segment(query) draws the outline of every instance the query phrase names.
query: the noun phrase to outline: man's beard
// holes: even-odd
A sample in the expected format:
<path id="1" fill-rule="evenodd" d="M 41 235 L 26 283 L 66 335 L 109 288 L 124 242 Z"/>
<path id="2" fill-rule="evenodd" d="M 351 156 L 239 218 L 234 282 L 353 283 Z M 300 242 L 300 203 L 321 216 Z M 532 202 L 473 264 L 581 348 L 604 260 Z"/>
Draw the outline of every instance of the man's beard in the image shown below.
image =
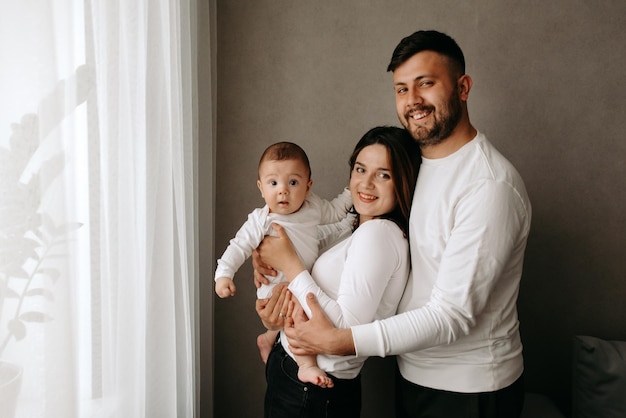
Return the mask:
<path id="1" fill-rule="evenodd" d="M 434 115 L 434 126 L 430 129 L 420 126 L 411 126 L 409 112 L 404 115 L 405 121 L 405 127 L 411 134 L 420 147 L 425 147 L 438 144 L 450 136 L 458 124 L 462 116 L 462 108 L 461 103 L 458 97 L 458 88 L 455 88 L 442 109 L 435 113 L 435 106 L 422 106 L 417 108 L 418 111 L 426 110 L 432 112 L 431 114 Z"/>

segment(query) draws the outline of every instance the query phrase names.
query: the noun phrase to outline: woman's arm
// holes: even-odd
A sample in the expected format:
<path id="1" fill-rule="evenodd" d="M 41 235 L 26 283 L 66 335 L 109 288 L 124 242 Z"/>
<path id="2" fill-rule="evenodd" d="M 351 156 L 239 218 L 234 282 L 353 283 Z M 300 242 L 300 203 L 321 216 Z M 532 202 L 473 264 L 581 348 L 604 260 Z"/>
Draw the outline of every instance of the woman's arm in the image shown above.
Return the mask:
<path id="1" fill-rule="evenodd" d="M 260 246 L 252 253 L 254 272 L 254 281 L 257 288 L 263 283 L 268 284 L 269 280 L 262 275 L 267 274 L 276 275 L 276 269 L 271 267 L 274 259 L 270 256 L 273 252 L 282 249 L 287 264 L 290 259 L 297 271 L 302 264 L 289 238 L 283 228 L 277 224 L 273 224 L 274 229 L 278 232 L 279 236 L 277 237 L 266 236 Z M 256 310 L 264 325 L 269 330 L 277 330 L 282 329 L 286 318 L 292 315 L 294 303 L 291 300 L 291 294 L 288 290 L 286 284 L 279 284 L 273 291 L 272 296 L 268 299 L 258 299 L 256 302 Z M 275 249 L 270 243 L 277 240 Z M 265 262 L 264 256 L 270 259 L 270 262 Z M 284 269 L 283 274 L 288 277 Z M 289 258 L 295 256 L 295 259 Z"/>
<path id="2" fill-rule="evenodd" d="M 282 271 L 283 275 L 290 281 L 294 279 L 300 272 L 306 270 L 304 265 L 297 254 L 294 246 L 283 227 L 277 224 L 272 224 L 273 229 L 277 232 L 278 237 L 266 236 L 257 249 L 257 250 L 264 264 L 271 266 L 276 269 Z"/>
<path id="3" fill-rule="evenodd" d="M 302 271 L 291 283 L 289 288 L 299 301 L 307 311 L 306 298 L 307 293 L 313 293 L 334 325 L 340 328 L 347 328 L 351 326 L 371 322 L 375 317 L 380 308 L 387 316 L 393 314 L 404 290 L 409 270 L 409 257 L 408 244 L 401 231 L 393 222 L 386 220 L 373 220 L 365 223 L 356 230 L 345 249 L 337 251 L 345 251 L 343 266 L 336 266 L 341 272 L 336 300 L 327 295 L 318 285 L 307 271 Z M 337 262 L 336 256 L 333 260 L 325 268 L 334 268 L 333 262 Z M 321 258 L 317 262 L 327 262 Z"/>
<path id="4" fill-rule="evenodd" d="M 270 281 L 266 276 L 277 276 L 277 271 L 267 264 L 263 262 L 257 250 L 255 248 L 252 252 L 252 262 L 254 274 L 254 282 L 256 289 L 260 288 L 262 284 L 269 285 Z"/>

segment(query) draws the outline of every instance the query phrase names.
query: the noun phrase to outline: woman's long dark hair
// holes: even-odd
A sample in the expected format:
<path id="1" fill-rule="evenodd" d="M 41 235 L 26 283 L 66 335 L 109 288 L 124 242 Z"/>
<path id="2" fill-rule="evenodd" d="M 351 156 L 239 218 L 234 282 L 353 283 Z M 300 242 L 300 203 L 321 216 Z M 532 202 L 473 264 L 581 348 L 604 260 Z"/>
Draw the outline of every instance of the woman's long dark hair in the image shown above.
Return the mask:
<path id="1" fill-rule="evenodd" d="M 379 217 L 383 219 L 388 219 L 396 223 L 407 237 L 408 235 L 408 222 L 412 200 L 418 173 L 421 162 L 421 156 L 418 144 L 405 129 L 391 126 L 379 126 L 371 129 L 359 140 L 349 160 L 351 176 L 358 155 L 365 147 L 376 144 L 383 145 L 388 151 L 391 167 L 391 174 L 394 185 L 394 190 L 397 203 L 395 208 L 390 212 Z M 357 212 L 356 226 L 359 221 Z"/>

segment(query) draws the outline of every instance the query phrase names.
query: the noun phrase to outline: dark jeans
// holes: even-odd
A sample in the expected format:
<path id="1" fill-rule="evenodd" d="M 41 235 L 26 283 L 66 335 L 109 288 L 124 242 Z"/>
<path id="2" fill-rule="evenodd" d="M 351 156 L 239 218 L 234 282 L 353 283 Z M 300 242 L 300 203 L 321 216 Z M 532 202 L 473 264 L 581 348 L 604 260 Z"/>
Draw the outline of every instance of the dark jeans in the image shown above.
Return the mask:
<path id="1" fill-rule="evenodd" d="M 361 379 L 360 375 L 353 379 L 338 379 L 331 375 L 335 387 L 324 389 L 316 385 L 300 382 L 297 377 L 298 365 L 286 352 L 278 341 L 274 346 L 268 358 L 266 366 L 266 374 L 267 386 L 265 398 L 264 418 L 356 418 L 360 417 L 361 401 Z"/>
<path id="2" fill-rule="evenodd" d="M 401 376 L 400 372 L 396 369 L 396 418 L 403 418 L 519 418 L 522 410 L 524 399 L 524 391 L 523 376 L 507 387 L 497 391 L 480 393 L 460 393 L 437 390 L 420 386 L 408 381 Z"/>

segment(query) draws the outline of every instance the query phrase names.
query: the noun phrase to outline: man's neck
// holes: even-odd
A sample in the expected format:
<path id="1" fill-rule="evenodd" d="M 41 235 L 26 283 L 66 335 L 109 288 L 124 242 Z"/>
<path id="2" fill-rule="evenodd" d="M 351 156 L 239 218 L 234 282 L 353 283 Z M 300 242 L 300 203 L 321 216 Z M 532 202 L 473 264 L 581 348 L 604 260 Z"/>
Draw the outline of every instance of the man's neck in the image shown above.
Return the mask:
<path id="1" fill-rule="evenodd" d="M 477 134 L 477 131 L 469 122 L 465 124 L 459 124 L 449 137 L 434 145 L 421 147 L 422 156 L 428 159 L 438 159 L 447 157 L 457 151 L 474 138 Z"/>

